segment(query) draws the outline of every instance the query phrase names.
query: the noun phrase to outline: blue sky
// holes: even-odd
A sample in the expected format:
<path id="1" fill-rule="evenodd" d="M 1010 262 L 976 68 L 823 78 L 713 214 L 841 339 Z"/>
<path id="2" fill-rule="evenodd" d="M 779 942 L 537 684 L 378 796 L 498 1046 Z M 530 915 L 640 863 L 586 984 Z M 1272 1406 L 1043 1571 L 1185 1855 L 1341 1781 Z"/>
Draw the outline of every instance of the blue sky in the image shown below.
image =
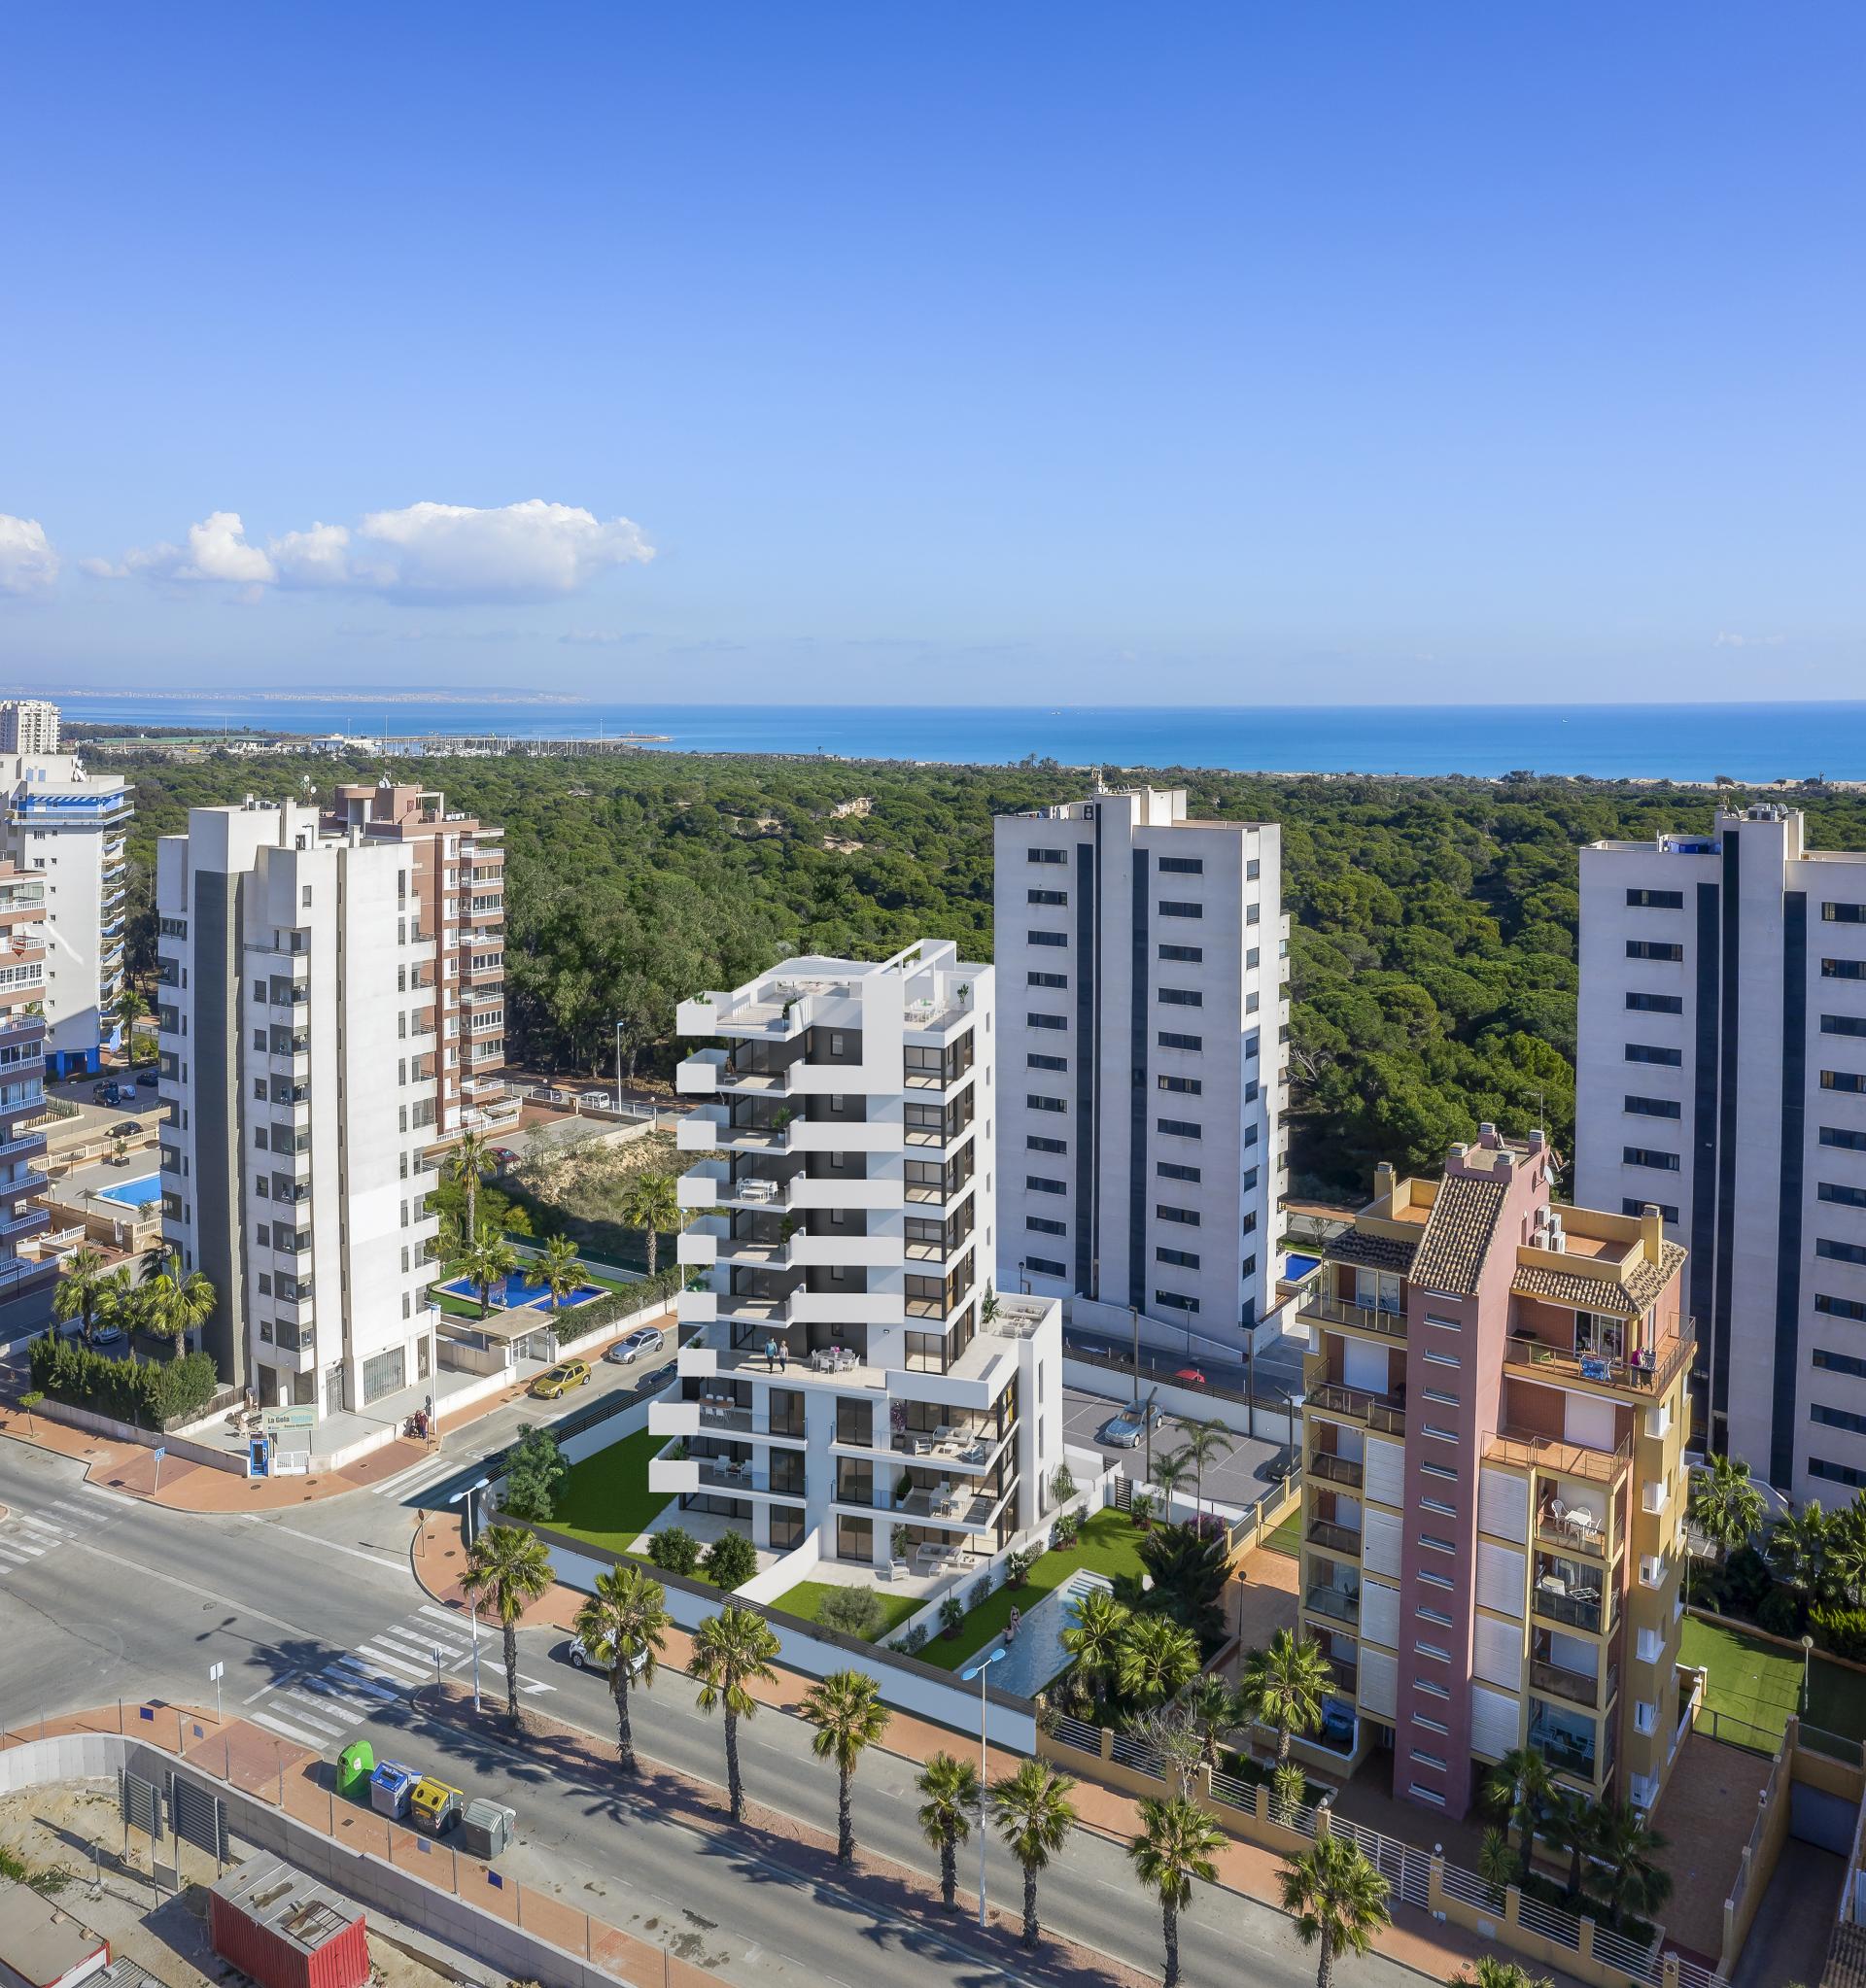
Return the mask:
<path id="1" fill-rule="evenodd" d="M 1852 6 L 967 6 L 130 7 L 10 14 L 0 113 L 9 213 L 0 275 L 0 681 L 536 686 L 604 697 L 773 702 L 1440 702 L 1860 695 L 1865 178 L 1857 137 L 1866 12 Z"/>

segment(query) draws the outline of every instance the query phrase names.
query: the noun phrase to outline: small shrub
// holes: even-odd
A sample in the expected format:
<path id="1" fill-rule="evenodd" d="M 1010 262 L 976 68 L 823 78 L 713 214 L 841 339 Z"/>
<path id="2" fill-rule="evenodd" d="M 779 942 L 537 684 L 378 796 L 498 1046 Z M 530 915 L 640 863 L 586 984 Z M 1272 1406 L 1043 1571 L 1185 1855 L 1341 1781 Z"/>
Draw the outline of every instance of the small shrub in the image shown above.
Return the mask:
<path id="1" fill-rule="evenodd" d="M 706 1553 L 705 1571 L 708 1579 L 722 1590 L 733 1591 L 752 1577 L 757 1568 L 757 1552 L 749 1538 L 736 1532 L 729 1532 L 722 1535 Z"/>
<path id="2" fill-rule="evenodd" d="M 1866 1609 L 1843 1607 L 1816 1607 L 1809 1613 L 1809 1625 L 1818 1645 L 1837 1656 L 1853 1661 L 1866 1660 Z"/>
<path id="3" fill-rule="evenodd" d="M 1802 1633 L 1807 1612 L 1801 1597 L 1785 1587 L 1777 1586 L 1764 1594 L 1755 1611 L 1757 1626 L 1768 1634 L 1793 1638 Z"/>
<path id="4" fill-rule="evenodd" d="M 824 1599 L 819 1611 L 819 1619 L 825 1627 L 848 1636 L 865 1640 L 873 1639 L 884 1620 L 885 1612 L 881 1596 L 871 1588 L 840 1585 Z"/>
<path id="5" fill-rule="evenodd" d="M 908 1528 L 905 1525 L 897 1525 L 891 1529 L 890 1544 L 891 1555 L 894 1560 L 904 1561 L 908 1559 L 910 1544 Z"/>
<path id="6" fill-rule="evenodd" d="M 1071 1550 L 1076 1546 L 1079 1529 L 1079 1520 L 1075 1513 L 1067 1513 L 1057 1520 L 1054 1528 L 1053 1541 L 1053 1550 L 1063 1551 Z"/>
<path id="7" fill-rule="evenodd" d="M 1065 1502 L 1076 1493 L 1077 1485 L 1066 1462 L 1057 1465 L 1051 1482 L 1051 1487 L 1054 1500 L 1059 1504 Z"/>
<path id="8" fill-rule="evenodd" d="M 991 1591 L 991 1576 L 987 1573 L 979 1577 L 972 1585 L 968 1593 L 968 1606 L 976 1609 L 987 1598 Z"/>
<path id="9" fill-rule="evenodd" d="M 1130 1500 L 1129 1515 L 1131 1523 L 1142 1530 L 1150 1529 L 1158 1513 L 1158 1500 L 1153 1493 L 1141 1491 L 1133 1494 Z"/>
<path id="10" fill-rule="evenodd" d="M 950 1594 L 942 1601 L 939 1613 L 943 1629 L 948 1638 L 955 1638 L 966 1614 L 964 1605 L 956 1594 Z"/>
<path id="11" fill-rule="evenodd" d="M 206 1408 L 218 1390 L 219 1379 L 210 1354 L 199 1351 L 157 1361 L 115 1359 L 72 1340 L 43 1338 L 34 1342 L 29 1354 L 32 1387 L 54 1400 L 154 1430 L 193 1418 Z"/>
<path id="12" fill-rule="evenodd" d="M 1301 1766 L 1294 1761 L 1286 1761 L 1273 1769 L 1270 1776 L 1270 1802 L 1272 1813 L 1277 1820 L 1286 1822 L 1301 1806 L 1306 1788 L 1306 1778 Z"/>
<path id="13" fill-rule="evenodd" d="M 926 1642 L 928 1633 L 926 1626 L 920 1623 L 916 1623 L 905 1631 L 899 1640 L 898 1647 L 909 1655 L 916 1653 Z"/>
<path id="14" fill-rule="evenodd" d="M 1025 1549 L 1009 1553 L 1003 1564 L 1003 1584 L 1007 1587 L 1015 1588 L 1024 1585 L 1034 1561 L 1034 1555 Z"/>
<path id="15" fill-rule="evenodd" d="M 682 1528 L 674 1526 L 652 1533 L 649 1543 L 648 1556 L 653 1564 L 665 1571 L 683 1576 L 691 1576 L 699 1562 L 701 1551 L 699 1542 Z"/>

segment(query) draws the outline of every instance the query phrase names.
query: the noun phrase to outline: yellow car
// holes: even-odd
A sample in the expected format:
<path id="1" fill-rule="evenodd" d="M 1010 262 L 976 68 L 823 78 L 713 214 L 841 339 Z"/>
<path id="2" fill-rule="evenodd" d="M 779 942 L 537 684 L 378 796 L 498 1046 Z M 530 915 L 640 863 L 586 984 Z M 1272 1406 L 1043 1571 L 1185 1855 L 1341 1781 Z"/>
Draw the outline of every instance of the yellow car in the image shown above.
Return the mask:
<path id="1" fill-rule="evenodd" d="M 573 1388 L 587 1384 L 592 1378 L 591 1368 L 583 1360 L 573 1359 L 562 1362 L 535 1378 L 528 1388 L 531 1396 L 540 1399 L 555 1399 Z"/>

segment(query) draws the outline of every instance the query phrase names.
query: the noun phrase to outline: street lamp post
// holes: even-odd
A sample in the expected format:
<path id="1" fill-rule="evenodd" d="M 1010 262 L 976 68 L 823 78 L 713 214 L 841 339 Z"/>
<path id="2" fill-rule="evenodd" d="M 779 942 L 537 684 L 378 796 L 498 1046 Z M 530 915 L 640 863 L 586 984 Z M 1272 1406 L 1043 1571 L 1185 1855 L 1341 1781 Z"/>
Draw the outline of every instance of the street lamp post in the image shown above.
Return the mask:
<path id="1" fill-rule="evenodd" d="M 1140 1358 L 1139 1308 L 1129 1306 L 1132 1324 L 1132 1400 L 1137 1403 L 1139 1399 Z"/>
<path id="2" fill-rule="evenodd" d="M 440 1310 L 438 1299 L 431 1295 L 428 1300 L 430 1327 L 429 1354 L 431 1370 L 434 1380 L 434 1390 L 430 1395 L 431 1410 L 430 1434 L 437 1448 L 440 1438 L 438 1386 L 438 1324 Z"/>
<path id="3" fill-rule="evenodd" d="M 615 1082 L 614 1103 L 619 1113 L 622 1101 L 622 1037 L 623 1021 L 618 1017 L 613 1024 L 615 1050 Z"/>
<path id="4" fill-rule="evenodd" d="M 452 1505 L 459 1504 L 464 1498 L 466 1502 L 466 1544 L 469 1550 L 476 1541 L 477 1533 L 473 1501 L 476 1494 L 486 1489 L 490 1483 L 490 1477 L 483 1477 L 474 1484 L 450 1495 L 448 1502 Z"/>
<path id="5" fill-rule="evenodd" d="M 986 1754 L 986 1674 L 991 1665 L 1003 1660 L 1008 1652 L 1002 1644 L 977 1665 L 960 1673 L 963 1681 L 970 1682 L 976 1675 L 981 1685 L 980 1851 L 979 1919 L 981 1931 L 986 1927 L 986 1855 L 985 1796 L 987 1776 Z"/>

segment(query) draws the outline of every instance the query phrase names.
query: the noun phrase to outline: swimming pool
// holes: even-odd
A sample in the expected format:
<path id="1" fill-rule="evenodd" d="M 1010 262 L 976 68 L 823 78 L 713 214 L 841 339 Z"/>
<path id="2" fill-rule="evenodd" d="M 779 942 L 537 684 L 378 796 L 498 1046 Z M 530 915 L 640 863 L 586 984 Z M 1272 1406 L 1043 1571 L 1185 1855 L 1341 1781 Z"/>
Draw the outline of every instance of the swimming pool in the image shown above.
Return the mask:
<path id="1" fill-rule="evenodd" d="M 1113 1592 L 1107 1577 L 1083 1569 L 1039 1601 L 1022 1617 L 1016 1640 L 1007 1646 L 1002 1635 L 970 1662 L 967 1668 L 987 1659 L 992 1649 L 1006 1647 L 1006 1656 L 991 1671 L 991 1682 L 1001 1689 L 1026 1697 L 1036 1695 L 1074 1661 L 1059 1639 L 1063 1631 L 1078 1625 L 1082 1597 L 1091 1591 Z"/>
<path id="2" fill-rule="evenodd" d="M 547 1285 L 530 1282 L 522 1269 L 507 1273 L 501 1296 L 501 1287 L 496 1282 L 489 1291 L 494 1303 L 511 1309 L 536 1305 L 543 1300 L 543 1309 L 551 1310 Z M 606 1294 L 602 1285 L 581 1285 L 564 1295 L 562 1308 L 568 1310 Z M 477 1300 L 479 1290 L 469 1278 L 458 1277 L 440 1287 L 451 1294 Z"/>
<path id="3" fill-rule="evenodd" d="M 159 1200 L 161 1191 L 158 1174 L 150 1175 L 124 1182 L 97 1191 L 100 1198 L 122 1205 L 140 1208 L 148 1206 Z"/>
<path id="4" fill-rule="evenodd" d="M 1321 1260 L 1319 1256 L 1309 1254 L 1291 1252 L 1285 1258 L 1285 1277 L 1292 1281 L 1298 1281 L 1317 1268 Z"/>

